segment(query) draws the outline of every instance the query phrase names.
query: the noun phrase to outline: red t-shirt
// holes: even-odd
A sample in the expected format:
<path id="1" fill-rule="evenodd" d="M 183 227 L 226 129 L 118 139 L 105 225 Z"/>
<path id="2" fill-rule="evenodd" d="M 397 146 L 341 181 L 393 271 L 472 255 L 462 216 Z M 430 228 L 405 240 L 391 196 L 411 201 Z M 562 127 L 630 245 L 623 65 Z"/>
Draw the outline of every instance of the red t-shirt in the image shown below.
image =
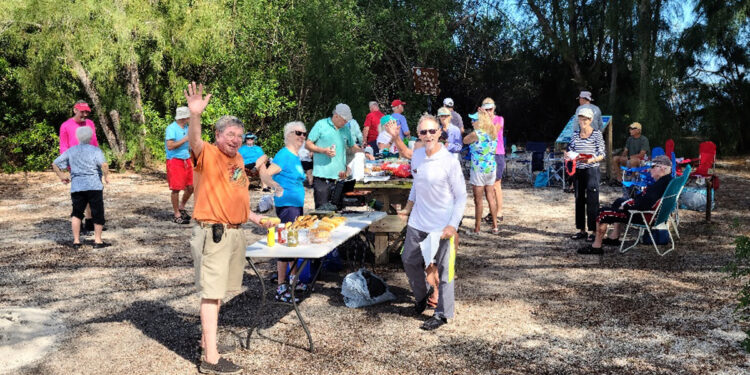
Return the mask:
<path id="1" fill-rule="evenodd" d="M 363 127 L 365 128 L 369 127 L 369 130 L 366 141 L 368 143 L 375 141 L 378 137 L 379 131 L 380 119 L 385 115 L 381 111 L 377 110 L 379 111 L 370 112 L 366 117 Z"/>

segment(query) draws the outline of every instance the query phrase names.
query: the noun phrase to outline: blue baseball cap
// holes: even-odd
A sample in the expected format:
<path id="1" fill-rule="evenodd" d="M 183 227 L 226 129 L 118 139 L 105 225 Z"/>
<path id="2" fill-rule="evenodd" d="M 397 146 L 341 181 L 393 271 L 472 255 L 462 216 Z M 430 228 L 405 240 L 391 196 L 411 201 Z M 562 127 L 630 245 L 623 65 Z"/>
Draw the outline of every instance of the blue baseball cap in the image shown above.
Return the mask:
<path id="1" fill-rule="evenodd" d="M 387 123 L 396 120 L 390 115 L 386 115 L 382 117 L 381 116 L 380 123 L 382 125 L 388 124 Z"/>

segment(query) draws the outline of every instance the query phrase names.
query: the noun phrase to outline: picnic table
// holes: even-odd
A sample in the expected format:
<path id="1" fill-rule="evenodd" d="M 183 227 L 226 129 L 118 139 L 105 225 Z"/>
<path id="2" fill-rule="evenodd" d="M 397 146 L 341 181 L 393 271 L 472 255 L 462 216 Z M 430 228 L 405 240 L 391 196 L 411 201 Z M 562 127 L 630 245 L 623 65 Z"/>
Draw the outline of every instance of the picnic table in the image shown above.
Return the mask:
<path id="1" fill-rule="evenodd" d="M 355 191 L 371 191 L 373 198 L 383 203 L 382 211 L 389 213 L 388 217 L 382 220 L 377 224 L 370 228 L 370 232 L 374 233 L 373 253 L 375 254 L 375 264 L 386 264 L 388 261 L 388 255 L 389 243 L 388 238 L 389 234 L 401 234 L 406 224 L 399 219 L 391 208 L 391 204 L 398 204 L 403 208 L 407 203 L 412 184 L 412 178 L 395 178 L 391 176 L 390 180 L 382 181 L 359 182 L 354 186 Z M 403 238 L 397 238 L 396 243 L 400 242 Z"/>
<path id="2" fill-rule="evenodd" d="M 314 352 L 314 347 L 312 337 L 306 323 L 301 314 L 295 296 L 295 289 L 301 272 L 307 265 L 311 259 L 319 259 L 325 256 L 347 240 L 357 235 L 374 223 L 386 217 L 386 213 L 377 211 L 352 214 L 344 214 L 346 221 L 331 232 L 330 240 L 325 243 L 314 243 L 290 247 L 278 244 L 273 247 L 269 247 L 265 238 L 246 247 L 246 259 L 260 281 L 262 289 L 262 296 L 261 315 L 266 304 L 266 290 L 264 282 L 252 259 L 257 258 L 267 259 L 272 258 L 293 258 L 296 260 L 291 264 L 298 264 L 301 258 L 303 263 L 295 269 L 293 285 L 290 286 L 293 308 L 308 338 L 310 352 Z M 311 292 L 320 272 L 320 268 L 317 269 L 307 293 Z M 253 329 L 250 329 L 247 335 L 246 347 L 249 347 L 249 342 Z"/>
<path id="3" fill-rule="evenodd" d="M 371 191 L 373 198 L 383 203 L 383 211 L 387 211 L 391 204 L 399 204 L 403 207 L 406 203 L 412 186 L 412 179 L 408 178 L 396 178 L 392 177 L 388 180 L 384 181 L 359 182 L 354 186 L 355 191 L 366 190 Z"/>

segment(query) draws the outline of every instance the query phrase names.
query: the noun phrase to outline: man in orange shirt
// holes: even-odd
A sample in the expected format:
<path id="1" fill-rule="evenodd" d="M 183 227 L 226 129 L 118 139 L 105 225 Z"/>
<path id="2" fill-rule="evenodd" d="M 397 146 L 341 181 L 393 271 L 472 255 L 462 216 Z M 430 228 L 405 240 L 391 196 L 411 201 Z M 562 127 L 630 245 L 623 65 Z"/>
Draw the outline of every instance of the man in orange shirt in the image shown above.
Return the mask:
<path id="1" fill-rule="evenodd" d="M 221 301 L 228 292 L 240 291 L 245 263 L 244 257 L 246 245 L 244 233 L 240 229 L 241 225 L 249 220 L 258 225 L 265 227 L 272 226 L 267 222 L 261 223 L 262 217 L 250 211 L 248 189 L 249 182 L 244 170 L 243 158 L 237 151 L 243 143 L 244 124 L 234 116 L 222 116 L 215 125 L 215 144 L 210 144 L 201 140 L 201 116 L 212 95 L 203 96 L 203 85 L 198 86 L 193 82 L 185 93 L 190 114 L 188 133 L 188 140 L 195 167 L 196 176 L 194 218 L 196 223 L 193 227 L 190 243 L 194 262 L 196 285 L 201 294 L 200 313 L 202 333 L 201 344 L 203 351 L 199 367 L 200 373 L 235 374 L 242 372 L 242 368 L 220 356 L 217 344 L 218 315 Z"/>

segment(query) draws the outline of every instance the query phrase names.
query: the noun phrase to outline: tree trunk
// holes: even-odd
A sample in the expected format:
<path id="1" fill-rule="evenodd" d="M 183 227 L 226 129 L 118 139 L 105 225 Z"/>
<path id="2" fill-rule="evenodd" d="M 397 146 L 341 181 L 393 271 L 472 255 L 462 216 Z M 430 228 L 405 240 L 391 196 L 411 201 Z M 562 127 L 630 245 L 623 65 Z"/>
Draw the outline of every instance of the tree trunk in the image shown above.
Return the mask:
<path id="1" fill-rule="evenodd" d="M 119 126 L 113 128 L 108 120 L 106 110 L 102 107 L 97 90 L 91 81 L 87 71 L 78 60 L 71 58 L 71 64 L 74 71 L 89 97 L 97 113 L 101 128 L 106 136 L 108 143 L 117 160 L 121 160 L 126 152 L 126 148 L 121 136 Z"/>
<path id="2" fill-rule="evenodd" d="M 610 113 L 614 112 L 616 97 L 617 85 L 618 69 L 619 47 L 619 43 L 618 34 L 616 30 L 613 37 L 612 54 L 612 60 L 609 95 L 609 103 Z"/>
<path id="3" fill-rule="evenodd" d="M 131 117 L 136 126 L 139 130 L 138 145 L 139 151 L 136 157 L 136 164 L 141 167 L 146 166 L 150 161 L 150 153 L 146 146 L 145 141 L 147 134 L 147 130 L 145 124 L 145 117 L 142 104 L 142 99 L 139 81 L 138 67 L 137 62 L 133 61 L 125 66 L 128 78 L 127 90 L 132 102 L 133 111 Z"/>

